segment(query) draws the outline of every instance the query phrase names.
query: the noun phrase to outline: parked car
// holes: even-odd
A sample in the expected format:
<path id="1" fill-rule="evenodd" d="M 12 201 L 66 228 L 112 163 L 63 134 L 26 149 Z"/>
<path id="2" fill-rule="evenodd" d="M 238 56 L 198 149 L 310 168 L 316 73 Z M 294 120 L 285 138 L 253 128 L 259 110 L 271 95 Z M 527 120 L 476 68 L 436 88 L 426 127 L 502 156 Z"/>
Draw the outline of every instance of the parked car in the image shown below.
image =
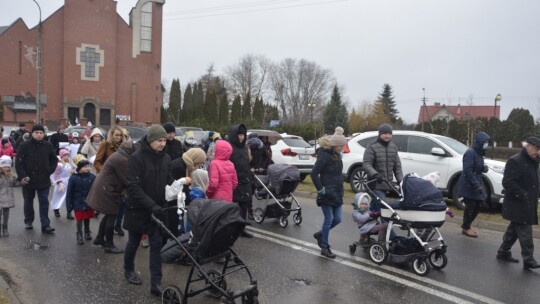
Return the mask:
<path id="1" fill-rule="evenodd" d="M 271 146 L 272 152 L 272 159 L 274 163 L 281 163 L 295 166 L 299 169 L 301 180 L 304 180 L 306 176 L 310 174 L 314 166 L 316 160 L 315 153 L 315 149 L 305 141 L 302 137 L 285 133 L 281 134 L 282 138 L 278 140 Z"/>
<path id="2" fill-rule="evenodd" d="M 464 209 L 464 203 L 458 198 L 458 181 L 462 171 L 462 157 L 468 147 L 456 140 L 445 136 L 414 131 L 405 131 L 395 130 L 391 141 L 397 145 L 404 174 L 414 172 L 422 176 L 438 170 L 440 177 L 437 187 L 447 196 L 452 198 L 454 205 L 460 209 Z M 343 161 L 343 179 L 351 185 L 351 189 L 355 192 L 366 191 L 362 187 L 362 181 L 367 178 L 362 166 L 364 151 L 366 146 L 377 139 L 378 132 L 374 131 L 360 134 L 350 139 L 344 148 Z M 483 180 L 488 196 L 486 200 L 488 206 L 494 207 L 502 203 L 503 195 L 502 179 L 505 163 L 485 158 L 485 162 L 489 169 L 483 176 Z"/>
<path id="3" fill-rule="evenodd" d="M 79 142 L 81 142 L 85 137 L 85 136 L 89 137 L 90 136 L 93 129 L 94 128 L 96 128 L 96 126 L 73 126 L 71 127 L 65 128 L 64 132 L 68 137 L 68 139 L 71 143 L 73 133 L 75 132 L 78 133 Z M 98 127 L 101 131 L 105 138 L 107 134 L 107 132 L 105 129 L 101 127 Z M 57 132 L 52 132 L 52 134 L 53 134 Z"/>
<path id="4" fill-rule="evenodd" d="M 127 130 L 129 135 L 133 142 L 134 143 L 138 142 L 142 137 L 148 133 L 148 128 L 139 127 L 131 126 L 120 126 L 123 128 Z"/>

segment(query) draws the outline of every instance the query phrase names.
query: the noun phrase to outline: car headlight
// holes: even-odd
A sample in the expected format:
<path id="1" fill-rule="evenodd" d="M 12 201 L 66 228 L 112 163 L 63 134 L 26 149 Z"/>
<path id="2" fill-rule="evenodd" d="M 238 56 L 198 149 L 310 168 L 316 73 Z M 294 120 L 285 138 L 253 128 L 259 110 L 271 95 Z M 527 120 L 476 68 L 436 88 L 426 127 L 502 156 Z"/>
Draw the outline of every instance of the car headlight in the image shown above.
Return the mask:
<path id="1" fill-rule="evenodd" d="M 504 168 L 506 167 L 497 165 L 490 164 L 486 164 L 490 170 L 491 170 L 497 173 L 502 174 L 504 173 Z"/>

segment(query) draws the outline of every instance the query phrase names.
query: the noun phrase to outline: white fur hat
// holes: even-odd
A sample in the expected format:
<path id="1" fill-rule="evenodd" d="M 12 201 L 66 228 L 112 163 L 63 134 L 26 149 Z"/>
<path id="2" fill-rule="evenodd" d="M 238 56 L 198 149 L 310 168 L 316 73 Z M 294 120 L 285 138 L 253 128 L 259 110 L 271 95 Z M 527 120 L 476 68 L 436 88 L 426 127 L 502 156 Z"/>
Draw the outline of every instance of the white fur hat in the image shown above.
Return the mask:
<path id="1" fill-rule="evenodd" d="M 7 156 L 8 155 L 4 155 L 0 157 L 0 167 L 11 167 L 12 163 L 12 161 L 11 157 Z"/>

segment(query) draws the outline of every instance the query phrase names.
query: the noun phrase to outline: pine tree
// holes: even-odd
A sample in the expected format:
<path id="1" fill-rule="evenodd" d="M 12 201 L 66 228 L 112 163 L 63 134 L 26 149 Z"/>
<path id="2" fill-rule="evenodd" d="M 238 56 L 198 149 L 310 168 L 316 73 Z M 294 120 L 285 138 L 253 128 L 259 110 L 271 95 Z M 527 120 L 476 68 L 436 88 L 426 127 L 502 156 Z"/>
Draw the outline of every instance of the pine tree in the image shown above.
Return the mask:
<path id="1" fill-rule="evenodd" d="M 378 113 L 377 112 L 378 116 L 382 116 L 386 118 L 386 122 L 396 123 L 397 115 L 400 112 L 396 108 L 396 104 L 394 98 L 391 86 L 386 83 L 383 86 L 383 90 L 380 94 L 378 98 L 375 102 L 376 106 L 377 104 L 383 105 L 375 109 L 382 109 L 382 113 Z"/>
<path id="2" fill-rule="evenodd" d="M 237 95 L 233 101 L 232 105 L 230 118 L 231 124 L 237 124 L 241 122 L 242 120 L 242 112 L 241 99 L 239 95 Z"/>
<path id="3" fill-rule="evenodd" d="M 173 79 L 169 96 L 168 118 L 175 124 L 178 124 L 180 121 L 181 98 L 181 93 L 179 79 Z"/>
<path id="4" fill-rule="evenodd" d="M 204 123 L 204 114 L 200 114 L 206 112 L 204 98 L 204 93 L 203 86 L 201 81 L 199 81 L 196 87 L 196 89 L 194 89 L 193 100 L 194 114 L 193 118 L 192 123 L 194 126 L 202 126 Z"/>
<path id="5" fill-rule="evenodd" d="M 252 93 L 248 92 L 243 102 L 241 112 L 242 121 L 247 124 L 250 120 L 251 122 L 251 94 Z"/>
<path id="6" fill-rule="evenodd" d="M 208 90 L 206 96 L 205 107 L 205 111 L 203 117 L 206 121 L 206 125 L 208 129 L 209 128 L 214 129 L 217 124 L 218 118 L 218 113 L 217 100 L 216 93 L 212 90 Z"/>
<path id="7" fill-rule="evenodd" d="M 263 127 L 264 125 L 264 106 L 263 102 L 262 97 L 260 98 L 256 98 L 253 108 L 253 120 L 256 126 L 259 127 Z"/>
<path id="8" fill-rule="evenodd" d="M 323 123 L 324 127 L 323 129 L 326 134 L 333 134 L 336 127 L 340 126 L 344 128 L 345 134 L 348 134 L 348 114 L 347 110 L 345 106 L 341 100 L 341 95 L 338 88 L 336 83 L 332 92 L 331 98 L 324 112 Z"/>
<path id="9" fill-rule="evenodd" d="M 184 99 L 182 111 L 182 118 L 179 122 L 179 125 L 188 125 L 192 122 L 193 118 L 193 96 L 191 85 L 192 84 L 188 84 L 184 93 Z"/>
<path id="10" fill-rule="evenodd" d="M 227 127 L 229 124 L 229 112 L 228 97 L 226 93 L 221 95 L 219 109 L 219 126 L 222 128 Z"/>

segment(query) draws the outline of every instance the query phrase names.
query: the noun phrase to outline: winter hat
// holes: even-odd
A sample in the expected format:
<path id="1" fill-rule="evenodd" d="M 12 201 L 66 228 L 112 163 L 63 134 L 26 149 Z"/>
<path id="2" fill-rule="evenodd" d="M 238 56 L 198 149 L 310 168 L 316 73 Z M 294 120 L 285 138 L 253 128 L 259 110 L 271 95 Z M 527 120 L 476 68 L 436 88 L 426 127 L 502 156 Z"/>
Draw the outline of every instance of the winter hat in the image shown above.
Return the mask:
<path id="1" fill-rule="evenodd" d="M 77 165 L 78 165 L 78 164 L 81 160 L 85 160 L 86 159 L 84 155 L 80 154 L 77 154 L 73 159 L 74 164 Z"/>
<path id="2" fill-rule="evenodd" d="M 3 145 L 7 144 L 9 141 L 8 139 L 4 138 L 2 138 L 1 143 Z"/>
<path id="3" fill-rule="evenodd" d="M 78 172 L 84 167 L 91 164 L 90 163 L 88 160 L 84 159 L 80 160 L 77 164 L 77 167 L 76 172 Z"/>
<path id="4" fill-rule="evenodd" d="M 9 135 L 7 134 L 3 134 L 2 137 L 2 139 L 8 139 L 9 137 Z"/>
<path id="5" fill-rule="evenodd" d="M 79 133 L 77 132 L 73 132 L 72 135 L 72 139 L 78 139 L 79 135 Z"/>
<path id="6" fill-rule="evenodd" d="M 221 138 L 221 137 L 220 133 L 216 132 L 211 136 L 212 141 L 214 141 L 220 138 Z"/>
<path id="7" fill-rule="evenodd" d="M 165 138 L 167 137 L 167 133 L 164 128 L 160 125 L 154 124 L 149 128 L 146 140 L 148 143 L 152 143 L 152 142 L 161 138 Z"/>
<path id="8" fill-rule="evenodd" d="M 30 138 L 30 133 L 26 132 L 28 133 L 24 133 L 23 136 L 23 140 L 29 140 Z"/>
<path id="9" fill-rule="evenodd" d="M 330 141 L 331 146 L 344 146 L 346 143 L 347 142 L 343 134 L 344 132 L 343 128 L 339 126 L 335 128 L 335 133 L 331 136 L 329 141 Z"/>
<path id="10" fill-rule="evenodd" d="M 362 192 L 360 192 L 355 194 L 355 199 L 353 203 L 353 207 L 356 209 L 360 209 L 360 206 L 363 202 L 364 203 L 369 205 L 372 199 L 370 195 L 366 193 Z"/>
<path id="11" fill-rule="evenodd" d="M 169 133 L 176 132 L 176 130 L 174 124 L 170 122 L 168 122 L 164 124 L 163 127 L 165 129 L 166 133 Z"/>
<path id="12" fill-rule="evenodd" d="M 206 155 L 204 151 L 200 148 L 192 148 L 182 154 L 182 158 L 186 164 L 187 170 L 187 175 L 189 176 L 191 172 L 192 172 L 196 169 L 194 165 L 204 164 L 206 160 Z"/>
<path id="13" fill-rule="evenodd" d="M 60 149 L 59 154 L 60 157 L 64 157 L 62 156 L 68 155 L 70 154 L 68 150 L 64 149 Z"/>
<path id="14" fill-rule="evenodd" d="M 11 167 L 12 163 L 12 161 L 11 157 L 7 156 L 8 155 L 4 155 L 0 157 L 0 167 Z"/>
<path id="15" fill-rule="evenodd" d="M 379 126 L 378 131 L 379 135 L 384 134 L 388 134 L 386 133 L 392 134 L 392 128 L 389 124 L 385 123 L 384 123 Z"/>
<path id="16" fill-rule="evenodd" d="M 535 135 L 531 135 L 533 136 L 529 136 L 526 140 L 527 143 L 532 145 L 536 147 L 536 148 L 540 148 L 540 137 Z"/>
<path id="17" fill-rule="evenodd" d="M 45 130 L 43 126 L 39 124 L 37 124 L 33 126 L 31 131 L 32 133 L 36 131 L 40 131 L 45 132 Z"/>

